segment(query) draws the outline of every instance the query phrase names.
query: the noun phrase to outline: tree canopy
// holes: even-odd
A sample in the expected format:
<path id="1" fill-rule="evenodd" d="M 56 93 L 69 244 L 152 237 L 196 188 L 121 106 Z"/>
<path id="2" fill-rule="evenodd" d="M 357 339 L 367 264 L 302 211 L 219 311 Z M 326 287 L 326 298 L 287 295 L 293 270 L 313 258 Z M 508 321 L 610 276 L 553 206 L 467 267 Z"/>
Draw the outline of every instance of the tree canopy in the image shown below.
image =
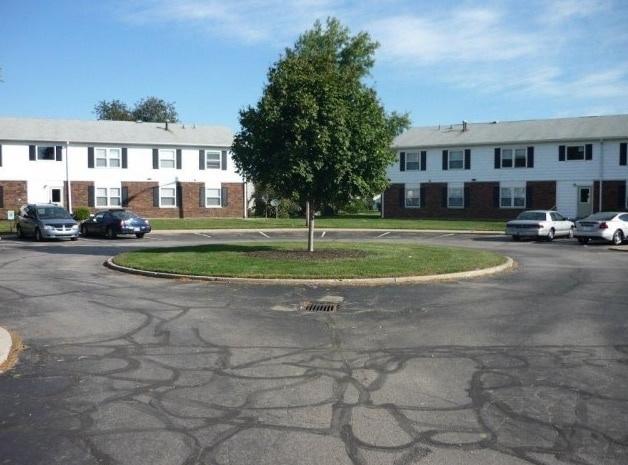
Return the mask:
<path id="1" fill-rule="evenodd" d="M 147 97 L 147 98 L 139 100 L 131 110 L 126 103 L 116 99 L 109 101 L 100 101 L 94 108 L 94 112 L 100 120 L 133 121 L 154 122 L 178 122 L 178 115 L 176 110 L 174 104 L 155 97 Z"/>
<path id="2" fill-rule="evenodd" d="M 249 107 L 239 111 L 241 130 L 236 134 L 232 148 L 234 161 L 240 174 L 262 186 L 270 186 L 284 198 L 297 198 L 302 205 L 307 205 L 309 232 L 308 250 L 313 251 L 313 227 L 315 211 L 326 204 L 344 204 L 357 197 L 371 197 L 384 191 L 388 184 L 386 170 L 394 161 L 394 154 L 390 148 L 394 138 L 410 125 L 408 115 L 387 114 L 377 97 L 376 92 L 364 82 L 374 64 L 374 53 L 379 44 L 373 41 L 367 33 L 362 32 L 354 36 L 336 18 L 329 18 L 324 26 L 318 20 L 312 29 L 299 37 L 293 48 L 287 48 L 284 55 L 268 70 L 268 82 L 256 107 Z"/>

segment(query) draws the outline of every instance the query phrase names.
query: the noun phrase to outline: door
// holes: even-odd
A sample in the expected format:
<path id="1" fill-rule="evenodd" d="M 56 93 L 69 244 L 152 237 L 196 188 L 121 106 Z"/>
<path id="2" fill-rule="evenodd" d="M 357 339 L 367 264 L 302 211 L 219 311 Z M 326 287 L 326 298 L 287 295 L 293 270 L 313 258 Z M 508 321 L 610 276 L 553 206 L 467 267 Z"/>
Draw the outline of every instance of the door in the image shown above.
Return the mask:
<path id="1" fill-rule="evenodd" d="M 592 186 L 578 186 L 577 189 L 578 200 L 577 205 L 577 218 L 584 218 L 592 213 Z"/>
<path id="2" fill-rule="evenodd" d="M 50 187 L 49 190 L 49 197 L 50 201 L 49 202 L 63 206 L 63 202 L 62 197 L 63 199 L 62 191 L 63 191 L 61 187 Z"/>

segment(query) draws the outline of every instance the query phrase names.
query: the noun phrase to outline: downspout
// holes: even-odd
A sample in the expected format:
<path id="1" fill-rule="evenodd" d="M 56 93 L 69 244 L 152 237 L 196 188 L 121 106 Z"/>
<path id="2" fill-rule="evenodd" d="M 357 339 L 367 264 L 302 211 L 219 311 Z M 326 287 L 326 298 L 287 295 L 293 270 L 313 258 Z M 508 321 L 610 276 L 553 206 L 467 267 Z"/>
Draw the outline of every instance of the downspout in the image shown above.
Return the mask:
<path id="1" fill-rule="evenodd" d="M 604 171 L 604 140 L 600 138 L 600 173 L 599 196 L 599 201 L 598 210 L 599 212 L 603 211 L 603 193 Z"/>
<path id="2" fill-rule="evenodd" d="M 66 143 L 66 154 L 65 158 L 66 162 L 66 174 L 67 196 L 68 203 L 67 210 L 71 213 L 73 212 L 72 205 L 71 183 L 69 175 L 69 151 L 70 143 L 68 140 Z"/>

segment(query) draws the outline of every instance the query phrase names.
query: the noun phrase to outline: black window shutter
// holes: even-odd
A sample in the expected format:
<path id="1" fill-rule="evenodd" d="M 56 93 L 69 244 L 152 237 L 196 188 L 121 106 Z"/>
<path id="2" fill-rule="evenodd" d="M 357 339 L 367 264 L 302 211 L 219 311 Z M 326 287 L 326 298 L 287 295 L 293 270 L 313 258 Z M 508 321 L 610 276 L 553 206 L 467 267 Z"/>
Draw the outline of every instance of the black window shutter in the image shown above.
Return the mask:
<path id="1" fill-rule="evenodd" d="M 469 149 L 465 149 L 464 154 L 464 169 L 466 170 L 470 170 L 471 168 L 471 150 Z"/>
<path id="2" fill-rule="evenodd" d="M 37 157 L 36 156 L 36 146 L 34 145 L 29 145 L 29 160 L 32 161 L 36 161 Z"/>
<path id="3" fill-rule="evenodd" d="M 623 210 L 624 209 L 628 206 L 626 202 L 626 185 L 624 184 L 625 185 L 620 185 L 618 189 L 618 208 Z"/>
<path id="4" fill-rule="evenodd" d="M 533 205 L 532 198 L 533 200 L 532 193 L 533 195 L 532 190 L 533 192 L 532 186 L 527 185 L 526 188 L 526 208 L 530 209 L 533 208 L 534 208 Z"/>
<path id="5" fill-rule="evenodd" d="M 88 196 L 87 194 L 88 200 L 88 207 L 95 207 L 95 187 L 93 186 L 88 186 Z"/>
<path id="6" fill-rule="evenodd" d="M 177 207 L 181 207 L 182 206 L 183 192 L 182 184 L 178 181 L 176 184 L 176 202 L 175 202 Z"/>
<path id="7" fill-rule="evenodd" d="M 441 190 L 441 205 L 443 208 L 447 208 L 448 202 L 448 191 L 447 187 L 443 187 Z"/>
<path id="8" fill-rule="evenodd" d="M 228 188 L 226 187 L 222 187 L 221 190 L 221 206 L 225 207 L 228 206 Z"/>
<path id="9" fill-rule="evenodd" d="M 159 150 L 157 149 L 153 149 L 153 169 L 159 169 Z"/>
<path id="10" fill-rule="evenodd" d="M 527 167 L 529 168 L 533 168 L 534 166 L 534 147 L 532 146 L 528 147 L 527 148 Z"/>
<path id="11" fill-rule="evenodd" d="M 420 165 L 421 163 L 420 170 L 422 171 L 426 171 L 427 167 L 426 159 L 427 155 L 426 151 L 421 151 L 420 154 Z"/>
<path id="12" fill-rule="evenodd" d="M 592 148 L 593 148 L 592 144 L 586 144 L 585 147 L 585 159 L 588 160 L 592 160 L 593 156 L 592 152 L 593 152 Z"/>
<path id="13" fill-rule="evenodd" d="M 199 189 L 199 206 L 202 207 L 206 207 L 206 203 L 205 190 L 204 186 L 200 186 Z"/>
<path id="14" fill-rule="evenodd" d="M 3 186 L 0 186 L 0 208 L 4 208 L 4 199 Z"/>
<path id="15" fill-rule="evenodd" d="M 62 152 L 63 154 L 63 150 L 62 146 L 56 146 L 55 151 L 55 160 L 58 161 L 62 161 L 63 157 Z"/>
<path id="16" fill-rule="evenodd" d="M 495 148 L 494 151 L 494 169 L 500 169 L 501 167 L 501 148 Z"/>
<path id="17" fill-rule="evenodd" d="M 182 169 L 182 151 L 181 149 L 177 149 L 176 152 L 176 169 Z"/>
<path id="18" fill-rule="evenodd" d="M 500 186 L 494 186 L 493 191 L 493 207 L 496 208 L 500 208 Z"/>
<path id="19" fill-rule="evenodd" d="M 226 171 L 227 169 L 227 151 L 222 151 L 221 156 L 221 166 L 222 170 Z"/>
<path id="20" fill-rule="evenodd" d="M 205 151 L 201 149 L 200 151 L 199 149 L 199 170 L 204 170 L 206 169 L 205 156 Z"/>
<path id="21" fill-rule="evenodd" d="M 121 202 L 123 207 L 128 207 L 129 205 L 129 197 L 128 186 L 123 186 L 121 189 Z"/>
<path id="22" fill-rule="evenodd" d="M 420 206 L 421 208 L 425 208 L 426 206 L 426 189 L 425 187 L 421 187 L 420 190 Z"/>
<path id="23" fill-rule="evenodd" d="M 565 147 L 564 145 L 560 145 L 559 148 L 559 161 L 565 161 Z"/>
<path id="24" fill-rule="evenodd" d="M 159 207 L 160 201 L 160 190 L 158 186 L 157 187 L 153 187 L 153 206 L 155 207 Z"/>
<path id="25" fill-rule="evenodd" d="M 403 186 L 399 189 L 399 204 L 401 208 L 405 208 L 406 207 L 405 190 L 405 185 L 401 185 Z"/>
<path id="26" fill-rule="evenodd" d="M 122 148 L 122 158 L 121 162 L 122 166 L 122 169 L 128 169 L 128 149 L 126 148 Z"/>
<path id="27" fill-rule="evenodd" d="M 448 170 L 448 150 L 443 150 L 442 153 L 442 169 L 444 170 Z"/>
<path id="28" fill-rule="evenodd" d="M 95 164 L 95 158 L 94 151 L 94 147 L 88 147 L 88 168 L 94 168 Z"/>
<path id="29" fill-rule="evenodd" d="M 406 166 L 405 152 L 400 152 L 400 171 L 404 171 L 406 170 Z"/>
<path id="30" fill-rule="evenodd" d="M 620 143 L 620 151 L 619 164 L 622 166 L 626 166 L 628 163 L 628 143 Z"/>
<path id="31" fill-rule="evenodd" d="M 470 206 L 470 189 L 469 187 L 465 187 L 463 190 L 464 196 L 464 208 L 469 208 Z"/>

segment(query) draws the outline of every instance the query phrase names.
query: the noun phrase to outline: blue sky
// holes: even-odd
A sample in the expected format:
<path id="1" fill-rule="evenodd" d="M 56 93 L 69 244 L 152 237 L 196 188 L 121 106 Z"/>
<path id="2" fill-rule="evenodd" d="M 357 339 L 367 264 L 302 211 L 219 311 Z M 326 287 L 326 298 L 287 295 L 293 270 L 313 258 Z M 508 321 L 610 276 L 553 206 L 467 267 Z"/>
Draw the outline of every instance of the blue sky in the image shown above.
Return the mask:
<path id="1" fill-rule="evenodd" d="M 99 101 L 119 99 L 131 106 L 150 95 L 174 103 L 182 123 L 224 126 L 239 131 L 238 110 L 255 105 L 262 94 L 268 69 L 316 20 L 334 16 L 354 34 L 364 31 L 380 44 L 369 84 L 375 88 L 386 111 L 408 112 L 413 126 L 532 119 L 628 113 L 628 3 L 624 0 L 335 0 L 13 0 L 0 3 L 0 65 L 4 82 L 0 84 L 0 116 L 75 119 L 96 119 L 93 109 Z"/>

